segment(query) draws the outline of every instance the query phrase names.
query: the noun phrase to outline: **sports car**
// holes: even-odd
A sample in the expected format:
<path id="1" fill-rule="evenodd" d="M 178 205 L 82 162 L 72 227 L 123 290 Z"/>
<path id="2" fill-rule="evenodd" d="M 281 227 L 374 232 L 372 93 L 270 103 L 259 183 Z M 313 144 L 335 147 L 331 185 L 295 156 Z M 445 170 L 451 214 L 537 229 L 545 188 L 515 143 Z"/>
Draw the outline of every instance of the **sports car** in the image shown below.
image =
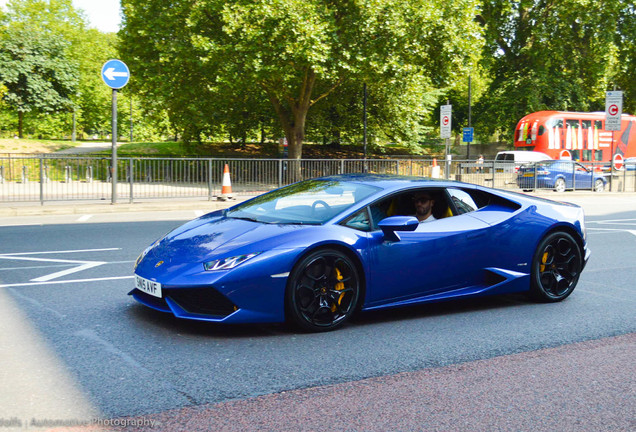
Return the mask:
<path id="1" fill-rule="evenodd" d="M 280 188 L 220 211 L 216 211 L 184 224 L 155 242 L 142 252 L 135 265 L 135 287 L 130 293 L 138 302 L 180 318 L 226 323 L 289 322 L 306 331 L 325 331 L 341 327 L 357 312 L 488 295 L 525 292 L 539 301 L 552 302 L 563 300 L 573 292 L 590 254 L 587 244 L 583 210 L 578 206 L 460 182 L 413 177 L 366 174 L 350 174 L 311 179 Z M 414 197 L 424 192 L 432 199 L 432 210 L 436 220 L 422 223 L 414 216 Z"/>

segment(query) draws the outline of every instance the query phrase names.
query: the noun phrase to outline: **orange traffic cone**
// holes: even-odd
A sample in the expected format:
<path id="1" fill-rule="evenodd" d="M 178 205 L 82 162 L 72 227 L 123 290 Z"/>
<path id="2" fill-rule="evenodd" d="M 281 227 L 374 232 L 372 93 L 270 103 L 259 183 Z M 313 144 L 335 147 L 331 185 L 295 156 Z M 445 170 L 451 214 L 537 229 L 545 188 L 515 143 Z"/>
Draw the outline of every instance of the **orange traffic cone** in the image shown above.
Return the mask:
<path id="1" fill-rule="evenodd" d="M 434 178 L 440 178 L 441 173 L 440 172 L 441 168 L 438 166 L 436 158 L 434 158 L 433 161 L 431 172 L 431 177 Z"/>
<path id="2" fill-rule="evenodd" d="M 224 201 L 228 199 L 232 199 L 232 189 L 231 184 L 230 173 L 228 164 L 225 164 L 224 169 L 222 180 L 222 186 L 221 195 L 218 199 Z"/>

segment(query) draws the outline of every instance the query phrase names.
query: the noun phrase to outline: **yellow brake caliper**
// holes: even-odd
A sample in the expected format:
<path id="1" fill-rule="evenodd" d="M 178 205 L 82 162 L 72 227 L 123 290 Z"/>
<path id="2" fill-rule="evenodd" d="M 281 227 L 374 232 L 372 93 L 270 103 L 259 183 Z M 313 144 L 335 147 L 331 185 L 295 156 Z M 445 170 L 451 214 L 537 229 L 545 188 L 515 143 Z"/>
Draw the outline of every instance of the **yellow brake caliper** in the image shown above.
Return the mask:
<path id="1" fill-rule="evenodd" d="M 343 282 L 337 282 L 335 286 L 335 290 L 340 291 L 344 291 L 345 287 Z M 336 278 L 338 281 L 342 281 L 344 279 L 339 269 L 335 267 Z M 338 305 L 340 305 L 345 294 L 346 293 L 342 293 L 339 298 L 338 301 Z M 334 312 L 337 310 L 336 305 L 331 306 L 331 311 Z"/>
<path id="2" fill-rule="evenodd" d="M 545 263 L 547 262 L 548 258 L 548 252 L 544 252 L 543 256 L 542 257 L 542 263 L 540 266 L 540 272 L 544 272 L 545 270 Z"/>

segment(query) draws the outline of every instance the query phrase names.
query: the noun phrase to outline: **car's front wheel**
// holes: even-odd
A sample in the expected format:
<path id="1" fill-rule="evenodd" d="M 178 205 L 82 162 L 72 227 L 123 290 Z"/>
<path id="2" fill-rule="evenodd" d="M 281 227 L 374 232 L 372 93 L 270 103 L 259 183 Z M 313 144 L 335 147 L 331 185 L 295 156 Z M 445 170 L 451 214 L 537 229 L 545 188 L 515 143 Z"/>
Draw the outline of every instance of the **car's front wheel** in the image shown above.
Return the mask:
<path id="1" fill-rule="evenodd" d="M 335 329 L 343 325 L 355 311 L 361 293 L 360 278 L 357 268 L 351 259 L 343 253 L 334 249 L 321 249 L 310 254 L 302 259 L 294 268 L 289 277 L 285 301 L 288 320 L 307 331 L 327 331 Z"/>
<path id="2" fill-rule="evenodd" d="M 597 179 L 594 184 L 594 191 L 597 192 L 603 192 L 604 190 L 604 183 L 602 179 Z"/>
<path id="3" fill-rule="evenodd" d="M 581 250 L 577 242 L 570 234 L 563 232 L 553 232 L 545 237 L 540 243 L 535 253 L 532 264 L 530 295 L 537 300 L 547 302 L 561 301 L 571 294 L 577 283 L 583 267 L 583 262 Z"/>
<path id="4" fill-rule="evenodd" d="M 554 190 L 557 192 L 565 192 L 566 188 L 566 183 L 564 179 L 562 178 L 560 178 L 555 181 Z"/>

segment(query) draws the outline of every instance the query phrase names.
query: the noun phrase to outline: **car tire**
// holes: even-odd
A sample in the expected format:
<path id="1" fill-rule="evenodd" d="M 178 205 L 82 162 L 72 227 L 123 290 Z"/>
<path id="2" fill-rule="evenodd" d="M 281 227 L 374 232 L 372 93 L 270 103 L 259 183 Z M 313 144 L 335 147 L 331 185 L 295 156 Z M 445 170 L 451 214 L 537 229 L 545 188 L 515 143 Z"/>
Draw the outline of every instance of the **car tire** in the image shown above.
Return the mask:
<path id="1" fill-rule="evenodd" d="M 530 296 L 536 300 L 543 302 L 558 302 L 569 296 L 577 285 L 583 266 L 583 260 L 580 246 L 570 234 L 563 232 L 552 232 L 542 239 L 534 255 L 532 263 Z"/>
<path id="2" fill-rule="evenodd" d="M 321 249 L 311 253 L 299 261 L 290 274 L 288 281 L 285 298 L 286 316 L 289 322 L 303 330 L 313 332 L 320 332 L 333 330 L 340 327 L 349 320 L 355 311 L 360 298 L 361 288 L 361 281 L 357 267 L 353 261 L 344 253 L 334 249 Z"/>
<path id="3" fill-rule="evenodd" d="M 605 185 L 603 180 L 601 179 L 597 179 L 594 184 L 594 189 L 592 189 L 596 192 L 603 192 L 604 190 Z"/>
<path id="4" fill-rule="evenodd" d="M 564 179 L 562 178 L 558 178 L 555 182 L 554 186 L 554 190 L 557 192 L 565 192 L 566 188 L 566 184 Z"/>

